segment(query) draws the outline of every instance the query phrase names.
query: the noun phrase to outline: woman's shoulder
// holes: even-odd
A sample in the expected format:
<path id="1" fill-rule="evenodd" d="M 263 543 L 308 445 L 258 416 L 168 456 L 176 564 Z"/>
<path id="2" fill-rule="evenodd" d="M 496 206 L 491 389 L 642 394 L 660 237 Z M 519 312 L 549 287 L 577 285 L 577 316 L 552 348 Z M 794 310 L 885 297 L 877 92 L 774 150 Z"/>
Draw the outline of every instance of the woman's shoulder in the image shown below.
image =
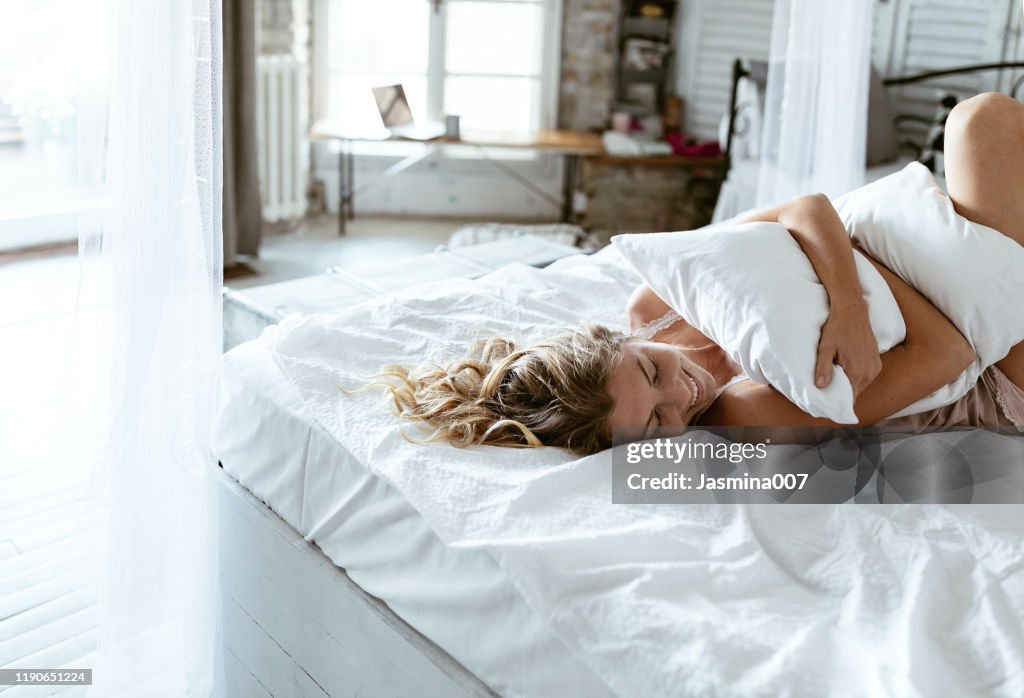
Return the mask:
<path id="1" fill-rule="evenodd" d="M 768 396 L 767 386 L 753 382 L 744 375 L 736 376 L 724 386 L 711 404 L 701 415 L 696 423 L 707 426 L 716 426 L 759 425 L 765 419 L 759 404 Z"/>
<path id="2" fill-rule="evenodd" d="M 643 284 L 634 290 L 627 304 L 626 310 L 629 328 L 635 330 L 662 317 L 671 310 L 670 306 L 663 300 L 647 285 Z"/>

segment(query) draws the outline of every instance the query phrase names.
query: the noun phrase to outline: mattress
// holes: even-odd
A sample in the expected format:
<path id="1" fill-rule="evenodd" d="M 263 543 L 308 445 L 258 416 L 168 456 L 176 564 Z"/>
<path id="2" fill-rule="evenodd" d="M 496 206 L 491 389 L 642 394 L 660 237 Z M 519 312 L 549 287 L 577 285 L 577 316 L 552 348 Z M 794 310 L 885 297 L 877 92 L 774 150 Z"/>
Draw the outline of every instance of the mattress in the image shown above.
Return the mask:
<path id="1" fill-rule="evenodd" d="M 493 557 L 481 549 L 461 549 L 446 545 L 398 491 L 366 469 L 338 442 L 306 415 L 300 395 L 278 368 L 264 344 L 256 340 L 238 347 L 224 356 L 221 408 L 215 433 L 217 455 L 226 470 L 307 539 L 315 543 L 364 590 L 386 602 L 395 613 L 432 640 L 500 694 L 511 696 L 569 695 L 610 696 L 608 687 L 577 659 L 529 607 Z"/>

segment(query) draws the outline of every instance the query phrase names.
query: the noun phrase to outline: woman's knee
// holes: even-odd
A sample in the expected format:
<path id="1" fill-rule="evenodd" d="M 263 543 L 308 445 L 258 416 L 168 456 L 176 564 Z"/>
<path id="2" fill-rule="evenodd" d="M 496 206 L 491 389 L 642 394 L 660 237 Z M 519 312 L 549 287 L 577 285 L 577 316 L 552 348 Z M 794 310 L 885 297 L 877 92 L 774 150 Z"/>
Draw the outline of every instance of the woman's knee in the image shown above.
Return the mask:
<path id="1" fill-rule="evenodd" d="M 986 138 L 995 140 L 1024 135 L 1024 105 L 1007 95 L 996 92 L 989 92 L 976 95 L 957 104 L 951 111 L 947 120 L 945 129 L 947 136 L 954 135 L 967 138 Z"/>

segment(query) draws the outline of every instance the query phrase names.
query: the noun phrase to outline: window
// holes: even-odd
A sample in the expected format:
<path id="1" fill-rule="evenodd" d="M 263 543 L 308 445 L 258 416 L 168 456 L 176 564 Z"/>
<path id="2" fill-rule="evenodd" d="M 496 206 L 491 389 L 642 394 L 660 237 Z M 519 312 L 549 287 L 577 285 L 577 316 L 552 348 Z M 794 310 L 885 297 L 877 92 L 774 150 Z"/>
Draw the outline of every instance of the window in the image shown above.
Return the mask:
<path id="1" fill-rule="evenodd" d="M 63 0 L 5 3 L 0 31 L 0 250 L 74 240 L 78 233 L 78 212 L 99 207 L 98 192 L 85 188 L 79 169 L 78 122 L 81 98 L 97 100 L 104 92 L 86 92 L 91 65 L 104 63 L 106 14 L 87 3 Z"/>
<path id="2" fill-rule="evenodd" d="M 459 114 L 463 130 L 521 131 L 553 127 L 558 64 L 557 51 L 560 1 L 554 0 L 319 0 L 315 19 L 317 118 L 327 117 L 356 134 L 381 130 L 380 117 L 370 92 L 373 86 L 402 83 L 416 119 L 441 119 L 444 114 Z"/>

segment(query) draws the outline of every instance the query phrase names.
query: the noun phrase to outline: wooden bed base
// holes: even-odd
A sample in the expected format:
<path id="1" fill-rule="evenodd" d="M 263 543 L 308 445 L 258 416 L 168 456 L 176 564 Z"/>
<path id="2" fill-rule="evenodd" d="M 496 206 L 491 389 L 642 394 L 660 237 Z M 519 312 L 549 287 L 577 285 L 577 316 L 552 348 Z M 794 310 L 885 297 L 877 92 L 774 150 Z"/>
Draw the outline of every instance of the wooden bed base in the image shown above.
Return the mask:
<path id="1" fill-rule="evenodd" d="M 451 656 L 396 615 L 385 603 L 365 592 L 315 546 L 311 544 L 221 468 L 219 475 L 221 597 L 225 655 L 225 679 L 228 696 L 336 697 L 345 696 L 496 696 L 493 691 Z"/>

